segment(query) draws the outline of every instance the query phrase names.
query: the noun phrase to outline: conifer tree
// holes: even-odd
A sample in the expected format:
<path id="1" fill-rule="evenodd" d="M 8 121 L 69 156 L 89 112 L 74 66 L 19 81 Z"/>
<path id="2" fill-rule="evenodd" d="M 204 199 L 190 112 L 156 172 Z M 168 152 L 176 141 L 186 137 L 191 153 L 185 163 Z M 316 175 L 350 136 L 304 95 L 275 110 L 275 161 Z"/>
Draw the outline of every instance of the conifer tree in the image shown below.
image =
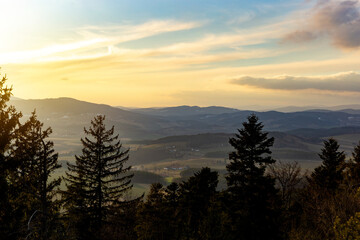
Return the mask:
<path id="1" fill-rule="evenodd" d="M 19 128 L 19 135 L 15 142 L 12 154 L 13 161 L 16 161 L 16 170 L 9 177 L 14 193 L 12 197 L 14 208 L 22 211 L 23 217 L 20 221 L 19 230 L 26 229 L 25 232 L 29 239 L 33 238 L 38 239 L 51 239 L 51 235 L 55 230 L 56 215 L 59 209 L 59 203 L 53 200 L 56 194 L 56 189 L 60 184 L 61 178 L 50 180 L 55 170 L 61 167 L 58 163 L 58 154 L 54 152 L 53 146 L 53 142 L 46 140 L 52 132 L 51 128 L 43 129 L 43 124 L 37 118 L 35 110 L 28 121 Z"/>
<path id="2" fill-rule="evenodd" d="M 75 164 L 68 163 L 68 171 L 66 174 L 66 178 L 68 190 L 64 194 L 67 201 L 67 207 L 71 216 L 78 214 L 79 220 L 87 219 L 87 223 L 77 222 L 75 227 L 79 227 L 78 232 L 89 234 L 82 239 L 93 239 L 100 238 L 102 227 L 114 209 L 120 206 L 123 201 L 123 194 L 132 188 L 131 182 L 132 174 L 125 175 L 130 170 L 130 166 L 124 166 L 129 158 L 129 150 L 123 150 L 122 144 L 118 139 L 118 135 L 114 136 L 114 127 L 107 130 L 104 123 L 105 117 L 100 115 L 91 120 L 91 125 L 89 129 L 84 128 L 84 131 L 87 136 L 81 140 L 83 147 L 81 156 L 75 156 L 76 160 Z"/>
<path id="3" fill-rule="evenodd" d="M 358 209 L 358 200 L 353 191 L 347 191 L 350 190 L 339 186 L 343 183 L 343 177 L 345 165 L 345 155 L 343 151 L 339 151 L 339 144 L 335 139 L 331 138 L 324 141 L 324 145 L 319 156 L 322 160 L 322 164 L 316 168 L 308 179 L 309 184 L 305 188 L 300 196 L 301 209 L 301 213 L 296 231 L 295 231 L 301 239 L 334 239 L 335 234 L 333 226 L 335 218 L 339 217 L 343 220 L 347 218 L 354 210 Z"/>
<path id="4" fill-rule="evenodd" d="M 324 145 L 319 156 L 322 160 L 322 165 L 314 169 L 314 171 L 311 176 L 310 182 L 321 188 L 325 190 L 333 191 L 337 189 L 343 179 L 343 172 L 345 168 L 345 155 L 343 151 L 339 151 L 339 144 L 335 139 L 331 138 L 324 141 Z"/>
<path id="5" fill-rule="evenodd" d="M 147 196 L 146 201 L 139 206 L 137 217 L 138 223 L 135 229 L 139 240 L 154 239 L 164 240 L 167 239 L 174 239 L 173 237 L 174 231 L 168 231 L 169 229 L 168 223 L 169 223 L 171 216 L 167 214 L 166 210 L 165 197 L 165 191 L 163 185 L 160 183 L 153 183 L 150 188 L 149 194 Z"/>
<path id="6" fill-rule="evenodd" d="M 357 146 L 355 146 L 353 151 L 352 153 L 352 157 L 347 165 L 347 170 L 346 174 L 348 183 L 349 183 L 351 188 L 358 189 L 356 188 L 360 187 L 360 141 Z"/>
<path id="7" fill-rule="evenodd" d="M 19 125 L 19 120 L 22 115 L 12 106 L 8 106 L 8 101 L 10 100 L 12 88 L 6 86 L 6 76 L 3 76 L 0 80 L 0 149 L 0 239 L 12 239 L 12 219 L 13 212 L 10 203 L 9 195 L 10 191 L 8 177 L 9 173 L 14 170 L 15 167 L 9 155 L 9 151 L 12 147 L 13 141 L 16 137 L 17 130 Z"/>
<path id="8" fill-rule="evenodd" d="M 239 132 L 234 138 L 230 138 L 229 143 L 236 149 L 229 154 L 230 163 L 227 166 L 228 176 L 226 177 L 228 186 L 229 202 L 229 213 L 233 222 L 232 228 L 234 239 L 278 239 L 278 226 L 276 222 L 278 216 L 274 204 L 277 192 L 274 186 L 275 182 L 274 179 L 265 173 L 266 167 L 276 162 L 271 156 L 271 152 L 270 148 L 274 142 L 274 138 L 268 138 L 268 133 L 262 131 L 263 127 L 262 123 L 258 122 L 258 118 L 254 115 L 250 115 L 247 122 L 243 122 L 243 128 L 238 130 Z"/>
<path id="9" fill-rule="evenodd" d="M 205 220 L 208 216 L 208 211 L 214 197 L 215 198 L 217 193 L 216 189 L 218 182 L 218 173 L 214 171 L 207 167 L 205 167 L 196 173 L 186 181 L 180 183 L 179 194 L 179 220 L 178 225 L 180 228 L 184 239 L 201 239 L 200 232 L 200 226 L 206 228 L 201 224 L 205 223 Z"/>
<path id="10" fill-rule="evenodd" d="M 219 222 L 213 221 L 213 215 L 217 214 L 210 213 L 211 205 L 217 196 L 216 188 L 218 181 L 218 173 L 207 168 L 203 168 L 187 180 L 179 184 L 173 183 L 165 188 L 159 183 L 152 184 L 150 191 L 145 202 L 138 208 L 138 223 L 136 228 L 138 239 L 221 239 L 221 237 L 214 237 L 222 234 L 217 231 Z"/>

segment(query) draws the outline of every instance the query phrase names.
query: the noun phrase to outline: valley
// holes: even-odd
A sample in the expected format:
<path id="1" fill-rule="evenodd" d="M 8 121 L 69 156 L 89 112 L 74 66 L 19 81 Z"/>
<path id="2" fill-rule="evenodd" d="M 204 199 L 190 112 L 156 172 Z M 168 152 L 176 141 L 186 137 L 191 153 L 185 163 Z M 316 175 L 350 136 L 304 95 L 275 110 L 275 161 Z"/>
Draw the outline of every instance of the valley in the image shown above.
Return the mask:
<path id="1" fill-rule="evenodd" d="M 164 108 L 130 109 L 123 109 L 107 105 L 90 103 L 69 98 L 60 98 L 56 99 L 30 100 L 15 99 L 10 102 L 24 114 L 23 119 L 27 118 L 35 108 L 39 119 L 44 122 L 45 126 L 52 126 L 53 133 L 50 139 L 54 142 L 55 148 L 59 153 L 59 160 L 63 167 L 59 170 L 57 175 L 63 175 L 66 169 L 66 162 L 74 162 L 74 155 L 80 153 L 82 148 L 80 138 L 84 136 L 83 128 L 88 126 L 92 118 L 99 114 L 106 115 L 106 126 L 115 126 L 115 130 L 119 135 L 124 147 L 130 148 L 130 163 L 135 171 L 151 172 L 169 181 L 180 181 L 181 173 L 189 169 L 199 169 L 206 166 L 223 172 L 228 161 L 228 154 L 233 150 L 227 141 L 233 136 L 249 114 L 256 114 L 263 123 L 270 136 L 275 138 L 275 143 L 272 149 L 274 159 L 282 161 L 298 161 L 303 169 L 311 170 L 321 163 L 318 154 L 322 146 L 323 140 L 332 137 L 338 140 L 342 149 L 349 157 L 354 147 L 360 139 L 360 110 L 354 109 L 349 109 L 333 111 L 325 109 L 310 110 L 295 112 L 281 112 L 275 111 L 259 112 L 221 107 L 196 107 L 184 106 Z M 135 192 L 140 192 L 148 187 L 149 182 L 134 178 Z"/>

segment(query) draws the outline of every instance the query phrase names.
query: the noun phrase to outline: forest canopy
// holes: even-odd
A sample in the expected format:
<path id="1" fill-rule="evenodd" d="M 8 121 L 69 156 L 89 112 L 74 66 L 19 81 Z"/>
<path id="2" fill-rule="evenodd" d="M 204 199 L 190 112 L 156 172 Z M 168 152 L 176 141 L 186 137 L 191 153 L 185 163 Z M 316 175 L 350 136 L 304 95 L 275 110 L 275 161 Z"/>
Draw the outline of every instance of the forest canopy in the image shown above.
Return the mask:
<path id="1" fill-rule="evenodd" d="M 54 144 L 50 139 L 52 132 L 51 127 L 45 128 L 43 123 L 38 119 L 36 110 L 24 121 L 20 121 L 23 115 L 9 104 L 12 89 L 6 86 L 6 76 L 0 82 L 0 239 L 98 239 L 250 239 L 358 239 L 360 235 L 358 224 L 360 209 L 360 144 L 355 146 L 351 157 L 347 158 L 337 140 L 333 138 L 324 139 L 322 149 L 318 156 L 322 163 L 311 172 L 303 171 L 298 163 L 278 161 L 272 155 L 272 148 L 276 140 L 263 130 L 264 126 L 255 114 L 249 115 L 229 142 L 232 149 L 226 162 L 226 171 L 217 171 L 205 166 L 197 169 L 189 168 L 184 171 L 179 182 L 167 182 L 156 174 L 131 170 L 131 151 L 123 145 L 115 128 L 106 126 L 104 115 L 96 115 L 84 130 L 84 134 L 80 141 L 82 148 L 81 154 L 74 155 L 75 161 L 67 164 L 65 176 L 55 178 L 55 172 L 61 167 Z M 152 183 L 148 194 L 132 197 L 130 193 L 134 182 L 145 183 Z M 220 174 L 225 173 L 225 187 L 219 188 Z M 66 186 L 60 189 L 62 182 Z"/>

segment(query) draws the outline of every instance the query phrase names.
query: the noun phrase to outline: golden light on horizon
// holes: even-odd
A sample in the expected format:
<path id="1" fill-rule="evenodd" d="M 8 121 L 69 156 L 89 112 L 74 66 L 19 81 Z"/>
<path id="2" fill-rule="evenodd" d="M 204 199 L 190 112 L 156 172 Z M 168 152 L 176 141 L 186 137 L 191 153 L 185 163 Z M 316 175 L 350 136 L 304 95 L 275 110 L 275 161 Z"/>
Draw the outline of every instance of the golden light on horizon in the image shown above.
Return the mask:
<path id="1" fill-rule="evenodd" d="M 315 98 L 320 104 L 341 102 L 351 103 L 360 99 L 360 93 L 353 91 L 342 92 L 325 89 L 311 89 L 311 84 L 306 90 L 288 89 L 279 90 L 265 83 L 255 86 L 244 84 L 234 84 L 230 81 L 244 75 L 259 81 L 268 81 L 280 75 L 289 75 L 289 85 L 293 78 L 304 78 L 313 79 L 319 76 L 330 79 L 332 75 L 350 72 L 358 72 L 360 68 L 359 56 L 360 52 L 355 45 L 350 52 L 345 44 L 357 44 L 356 39 L 350 42 L 334 45 L 332 41 L 340 42 L 339 36 L 328 34 L 327 38 L 312 39 L 293 31 L 308 20 L 309 31 L 321 31 L 313 27 L 311 14 L 313 10 L 311 4 L 302 6 L 277 6 L 284 9 L 284 14 L 275 14 L 269 17 L 259 13 L 248 14 L 249 18 L 237 19 L 220 11 L 212 14 L 212 19 L 201 17 L 196 13 L 190 17 L 181 17 L 149 7 L 143 9 L 144 13 L 153 12 L 149 16 L 136 18 L 131 12 L 122 9 L 134 7 L 131 3 L 107 2 L 87 2 L 71 0 L 57 1 L 47 1 L 39 0 L 29 1 L 0 1 L 0 8 L 3 12 L 0 16 L 0 59 L 1 73 L 6 73 L 17 97 L 24 98 L 51 98 L 64 96 L 113 105 L 135 106 L 202 105 L 223 105 L 235 107 L 262 103 L 266 98 L 266 104 L 309 104 Z M 308 19 L 298 20 L 299 15 L 303 16 L 305 12 L 310 12 Z M 189 11 L 184 6 L 178 11 Z M 244 8 L 253 6 L 249 3 Z"/>

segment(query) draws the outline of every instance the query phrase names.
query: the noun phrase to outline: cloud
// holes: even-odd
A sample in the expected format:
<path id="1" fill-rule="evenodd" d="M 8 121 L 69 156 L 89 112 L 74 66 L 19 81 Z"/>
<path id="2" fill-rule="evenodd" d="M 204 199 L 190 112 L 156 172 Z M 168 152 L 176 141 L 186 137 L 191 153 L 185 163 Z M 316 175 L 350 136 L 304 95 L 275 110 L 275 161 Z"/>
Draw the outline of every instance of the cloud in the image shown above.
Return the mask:
<path id="1" fill-rule="evenodd" d="M 297 30 L 286 34 L 283 38 L 283 42 L 305 42 L 313 40 L 317 38 L 325 37 L 329 37 L 334 45 L 340 48 L 346 48 L 348 49 L 360 47 L 360 8 L 359 10 L 360 0 L 344 0 L 340 1 L 336 0 L 330 0 L 328 1 L 320 1 L 310 10 L 307 21 Z"/>
<path id="2" fill-rule="evenodd" d="M 172 20 L 167 21 L 152 21 L 138 25 L 131 26 L 89 26 L 76 29 L 76 33 L 81 37 L 64 44 L 59 44 L 33 50 L 18 52 L 13 52 L 0 54 L 0 64 L 47 64 L 47 66 L 59 66 L 67 68 L 74 68 L 81 65 L 80 70 L 83 70 L 83 65 L 88 64 L 89 68 L 95 67 L 100 68 L 102 66 L 126 69 L 132 71 L 135 69 L 147 71 L 157 71 L 161 70 L 182 68 L 186 66 L 229 61 L 270 57 L 280 55 L 288 52 L 288 50 L 270 49 L 259 48 L 261 49 L 242 48 L 249 44 L 259 44 L 273 38 L 274 34 L 284 33 L 287 24 L 281 23 L 277 23 L 260 27 L 255 29 L 242 30 L 234 33 L 212 34 L 208 34 L 198 39 L 185 42 L 179 42 L 154 48 L 124 48 L 117 44 L 127 41 L 131 41 L 166 32 L 185 30 L 197 27 L 202 24 L 197 22 L 176 22 Z M 208 52 L 209 50 L 226 48 L 226 51 L 212 52 Z"/>
<path id="3" fill-rule="evenodd" d="M 225 47 L 231 48 L 235 48 L 239 51 L 235 51 L 232 55 L 241 55 L 246 56 L 246 52 L 244 55 L 244 49 L 238 46 L 245 46 L 251 44 L 258 44 L 263 43 L 274 34 L 274 31 L 268 30 L 269 31 L 253 32 L 246 32 L 231 34 L 225 34 L 211 35 L 209 34 L 201 39 L 188 42 L 182 42 L 156 48 L 150 49 L 130 50 L 118 49 L 118 51 L 122 51 L 124 53 L 130 53 L 138 54 L 144 56 L 149 56 L 174 55 L 172 56 L 179 55 L 183 56 L 186 55 L 193 57 L 195 53 L 204 52 L 208 50 Z M 265 57 L 263 56 L 259 55 L 256 57 Z"/>
<path id="4" fill-rule="evenodd" d="M 309 31 L 303 31 L 299 30 L 299 31 L 292 32 L 283 37 L 283 42 L 292 42 L 296 43 L 305 42 L 316 39 L 316 35 L 313 33 Z"/>
<path id="5" fill-rule="evenodd" d="M 79 38 L 68 43 L 48 46 L 39 49 L 16 52 L 0 53 L 0 64 L 48 61 L 57 61 L 79 59 L 88 59 L 101 57 L 112 53 L 109 50 L 104 53 L 98 50 L 104 48 L 121 43 L 140 39 L 163 33 L 170 32 L 192 29 L 201 25 L 199 22 L 182 22 L 171 20 L 154 21 L 154 20 L 137 25 L 95 26 L 89 26 L 77 29 L 75 31 Z"/>
<path id="6" fill-rule="evenodd" d="M 287 76 L 280 76 L 268 78 L 259 78 L 255 77 L 245 76 L 232 80 L 231 83 L 267 89 L 288 90 L 298 90 L 313 89 L 325 91 L 346 92 L 360 92 L 360 73 L 356 72 L 346 72 L 333 75 L 316 77 Z"/>
<path id="7" fill-rule="evenodd" d="M 251 44 L 259 44 L 273 38 L 275 33 L 278 34 L 284 33 L 287 24 L 278 23 L 262 26 L 258 28 L 238 31 L 234 33 L 212 34 L 208 34 L 198 39 L 186 42 L 179 42 L 154 48 L 143 48 L 129 49 L 118 46 L 121 43 L 136 40 L 163 33 L 192 29 L 203 25 L 199 22 L 182 22 L 171 20 L 165 20 L 161 21 L 151 21 L 136 25 L 120 25 L 96 26 L 87 26 L 73 30 L 77 34 L 77 38 L 71 40 L 63 44 L 57 44 L 37 49 L 18 52 L 0 53 L 0 64 L 18 64 L 23 63 L 27 64 L 56 62 L 64 64 L 73 64 L 77 62 L 92 61 L 96 59 L 101 61 L 108 60 L 122 65 L 139 67 L 139 65 L 146 65 L 154 67 L 158 63 L 163 68 L 170 65 L 174 65 L 177 68 L 189 65 L 228 61 L 248 58 L 249 59 L 276 56 L 284 53 L 278 50 L 255 49 L 245 49 L 241 47 Z M 225 51 L 214 54 L 206 51 L 222 48 L 231 48 L 236 51 Z"/>
<path id="8" fill-rule="evenodd" d="M 163 33 L 170 32 L 192 29 L 198 27 L 203 24 L 199 22 L 183 22 L 172 20 L 152 20 L 142 24 L 136 25 L 124 25 L 96 26 L 89 26 L 80 28 L 76 30 L 77 33 L 85 38 L 97 39 L 98 38 L 105 38 L 116 43 L 125 42 L 140 39 L 151 36 Z"/>

